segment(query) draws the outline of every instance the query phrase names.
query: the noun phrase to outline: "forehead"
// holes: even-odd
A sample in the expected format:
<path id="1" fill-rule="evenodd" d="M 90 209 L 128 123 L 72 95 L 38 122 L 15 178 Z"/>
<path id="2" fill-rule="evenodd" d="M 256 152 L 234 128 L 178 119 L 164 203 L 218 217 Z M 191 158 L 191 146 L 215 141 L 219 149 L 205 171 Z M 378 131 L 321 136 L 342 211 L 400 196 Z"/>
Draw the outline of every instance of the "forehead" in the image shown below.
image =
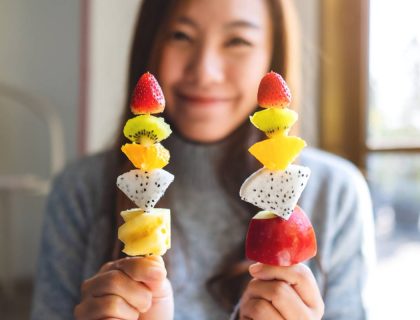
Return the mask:
<path id="1" fill-rule="evenodd" d="M 270 23 L 270 20 L 267 3 L 263 0 L 180 0 L 172 18 L 176 20 L 181 17 L 185 17 L 194 20 L 198 25 L 205 26 L 221 26 L 226 25 L 234 21 L 245 21 L 256 25 L 264 29 L 268 27 Z"/>

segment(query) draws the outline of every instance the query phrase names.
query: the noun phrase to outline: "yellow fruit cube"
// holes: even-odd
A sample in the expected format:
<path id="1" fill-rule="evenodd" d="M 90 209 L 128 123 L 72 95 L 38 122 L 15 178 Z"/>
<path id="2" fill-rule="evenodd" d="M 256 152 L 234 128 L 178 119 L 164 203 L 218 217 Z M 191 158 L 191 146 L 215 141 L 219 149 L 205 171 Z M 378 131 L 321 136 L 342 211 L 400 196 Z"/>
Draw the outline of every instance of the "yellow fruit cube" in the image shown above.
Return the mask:
<path id="1" fill-rule="evenodd" d="M 148 171 L 156 169 L 160 169 L 167 165 L 169 161 L 170 156 L 169 151 L 165 148 L 159 143 L 154 144 L 150 145 L 142 145 L 134 143 L 130 144 L 129 143 L 122 146 L 121 149 L 126 155 L 136 168 Z"/>
<path id="2" fill-rule="evenodd" d="M 288 165 L 292 163 L 300 152 L 306 145 L 305 141 L 298 137 L 290 136 L 275 136 L 277 137 L 264 140 L 256 143 L 249 148 L 249 152 L 267 168 L 271 170 L 284 170 Z"/>
<path id="3" fill-rule="evenodd" d="M 118 230 L 118 237 L 125 245 L 123 252 L 131 256 L 163 255 L 171 247 L 170 232 L 170 209 L 161 209 L 155 208 L 148 211 L 147 212 L 137 208 L 121 212 L 121 214 L 125 222 Z"/>

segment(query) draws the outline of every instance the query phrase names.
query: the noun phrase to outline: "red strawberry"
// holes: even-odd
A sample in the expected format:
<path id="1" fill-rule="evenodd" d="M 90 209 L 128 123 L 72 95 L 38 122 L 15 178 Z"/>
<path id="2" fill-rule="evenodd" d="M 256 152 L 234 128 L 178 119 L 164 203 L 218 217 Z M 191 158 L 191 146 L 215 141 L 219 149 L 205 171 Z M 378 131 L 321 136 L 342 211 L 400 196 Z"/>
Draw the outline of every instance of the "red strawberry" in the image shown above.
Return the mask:
<path id="1" fill-rule="evenodd" d="M 289 89 L 285 81 L 280 74 L 279 74 L 272 71 L 266 74 L 262 79 L 259 86 L 258 93 L 258 103 L 261 107 L 266 108 L 272 108 L 270 107 L 279 108 L 283 108 L 288 107 L 291 101 L 291 94 Z"/>
<path id="2" fill-rule="evenodd" d="M 165 106 L 165 101 L 163 93 L 161 88 L 155 77 L 151 73 L 147 72 L 142 75 L 137 83 L 131 98 L 131 111 L 135 114 L 159 113 L 163 111 Z"/>

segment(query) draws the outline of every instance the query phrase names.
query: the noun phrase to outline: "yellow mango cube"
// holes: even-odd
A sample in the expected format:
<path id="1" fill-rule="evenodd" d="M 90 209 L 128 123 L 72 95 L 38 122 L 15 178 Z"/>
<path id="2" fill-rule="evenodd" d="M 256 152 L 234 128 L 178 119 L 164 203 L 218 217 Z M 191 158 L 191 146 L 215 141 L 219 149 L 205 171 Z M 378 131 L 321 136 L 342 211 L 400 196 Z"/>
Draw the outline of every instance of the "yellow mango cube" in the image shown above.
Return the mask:
<path id="1" fill-rule="evenodd" d="M 299 137 L 291 136 L 276 136 L 276 137 L 257 142 L 248 149 L 250 153 L 268 169 L 273 170 L 284 170 L 287 166 L 293 162 L 300 152 L 306 145 L 305 141 Z"/>
<path id="2" fill-rule="evenodd" d="M 156 169 L 160 169 L 164 167 L 168 164 L 170 156 L 169 151 L 165 148 L 159 143 L 157 143 L 150 145 L 144 145 L 133 143 L 127 143 L 120 148 L 123 152 L 133 164 L 136 168 L 141 169 L 145 171 L 150 171 Z"/>

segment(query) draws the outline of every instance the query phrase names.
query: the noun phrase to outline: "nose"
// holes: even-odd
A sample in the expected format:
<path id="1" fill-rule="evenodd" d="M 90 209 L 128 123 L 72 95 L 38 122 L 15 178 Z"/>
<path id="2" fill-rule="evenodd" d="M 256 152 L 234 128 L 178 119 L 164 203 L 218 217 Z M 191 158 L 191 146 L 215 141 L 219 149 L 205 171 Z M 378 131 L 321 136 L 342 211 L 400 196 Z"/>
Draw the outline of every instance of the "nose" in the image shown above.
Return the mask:
<path id="1" fill-rule="evenodd" d="M 224 70 L 223 57 L 221 53 L 215 48 L 204 44 L 197 47 L 194 51 L 187 67 L 187 74 L 190 80 L 200 87 L 206 87 L 213 84 L 221 83 L 225 77 Z"/>

